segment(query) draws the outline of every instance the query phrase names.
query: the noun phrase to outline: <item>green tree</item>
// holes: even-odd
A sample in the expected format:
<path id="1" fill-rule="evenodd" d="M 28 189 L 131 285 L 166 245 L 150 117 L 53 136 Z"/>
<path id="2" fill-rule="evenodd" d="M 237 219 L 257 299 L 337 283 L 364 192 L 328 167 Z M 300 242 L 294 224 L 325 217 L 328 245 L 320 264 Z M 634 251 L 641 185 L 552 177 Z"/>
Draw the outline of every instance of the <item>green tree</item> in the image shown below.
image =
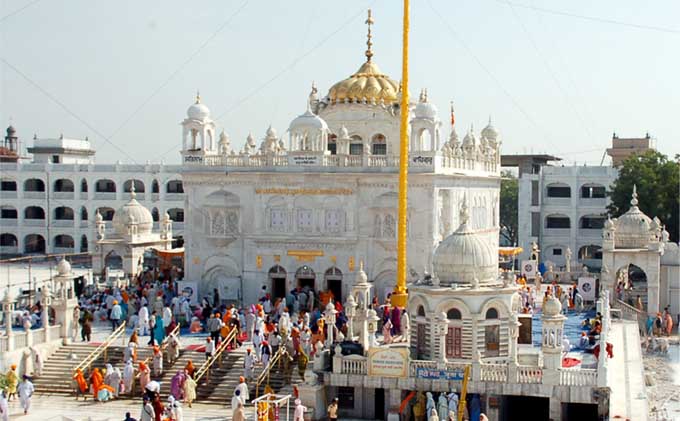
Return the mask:
<path id="1" fill-rule="evenodd" d="M 649 151 L 640 155 L 634 155 L 628 158 L 618 167 L 619 173 L 618 179 L 613 183 L 608 194 L 611 200 L 608 210 L 611 215 L 617 217 L 629 210 L 633 185 L 636 185 L 640 210 L 652 218 L 657 216 L 665 226 L 670 235 L 670 240 L 677 243 L 680 236 L 679 228 L 680 188 L 680 157 L 676 155 L 675 161 L 669 160 L 667 156 L 657 151 Z"/>
<path id="2" fill-rule="evenodd" d="M 501 173 L 500 206 L 500 234 L 502 239 L 513 245 L 517 245 L 518 221 L 518 179 L 511 171 L 504 171 Z"/>

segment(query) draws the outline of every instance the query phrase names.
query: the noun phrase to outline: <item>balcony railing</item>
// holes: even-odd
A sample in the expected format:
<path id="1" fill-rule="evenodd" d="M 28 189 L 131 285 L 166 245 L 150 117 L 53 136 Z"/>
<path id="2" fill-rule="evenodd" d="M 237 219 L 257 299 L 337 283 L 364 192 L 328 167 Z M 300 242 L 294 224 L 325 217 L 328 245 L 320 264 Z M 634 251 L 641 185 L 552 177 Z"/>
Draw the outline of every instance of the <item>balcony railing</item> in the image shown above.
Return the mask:
<path id="1" fill-rule="evenodd" d="M 96 192 L 94 195 L 94 199 L 97 200 L 116 200 L 116 192 Z"/>
<path id="2" fill-rule="evenodd" d="M 46 221 L 43 219 L 24 219 L 23 224 L 24 226 L 37 227 L 43 227 L 46 225 Z"/>
<path id="3" fill-rule="evenodd" d="M 44 199 L 46 196 L 45 192 L 23 191 L 23 198 L 28 199 Z"/>
<path id="4" fill-rule="evenodd" d="M 88 198 L 88 193 L 86 192 L 82 192 L 79 194 L 80 200 L 88 200 L 89 196 Z"/>
<path id="5" fill-rule="evenodd" d="M 0 226 L 6 227 L 9 226 L 17 226 L 18 224 L 17 219 L 0 219 Z"/>
<path id="6" fill-rule="evenodd" d="M 57 227 L 70 227 L 70 228 L 74 227 L 74 220 L 53 220 L 52 222 L 52 226 Z"/>
<path id="7" fill-rule="evenodd" d="M 17 192 L 15 191 L 0 191 L 0 199 L 16 199 L 17 197 Z"/>
<path id="8" fill-rule="evenodd" d="M 73 200 L 75 196 L 75 192 L 53 192 L 52 194 L 52 198 L 60 200 Z"/>
<path id="9" fill-rule="evenodd" d="M 18 254 L 19 250 L 18 251 L 18 247 L 14 246 L 0 246 L 0 254 Z"/>
<path id="10" fill-rule="evenodd" d="M 185 196 L 185 194 L 183 193 L 166 193 L 165 196 L 165 200 L 172 201 L 183 201 Z"/>

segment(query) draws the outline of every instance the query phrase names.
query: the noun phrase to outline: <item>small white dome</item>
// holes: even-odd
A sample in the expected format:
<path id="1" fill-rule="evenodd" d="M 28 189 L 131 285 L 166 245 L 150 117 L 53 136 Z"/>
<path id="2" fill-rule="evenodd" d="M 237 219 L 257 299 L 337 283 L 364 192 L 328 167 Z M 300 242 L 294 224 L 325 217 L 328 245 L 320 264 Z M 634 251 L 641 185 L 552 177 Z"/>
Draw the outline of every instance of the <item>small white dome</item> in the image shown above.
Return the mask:
<path id="1" fill-rule="evenodd" d="M 278 136 L 278 135 L 275 129 L 270 125 L 267 130 L 266 133 L 266 137 L 273 138 L 277 138 Z"/>
<path id="2" fill-rule="evenodd" d="M 363 269 L 363 262 L 364 261 L 360 262 L 360 267 L 356 274 L 354 284 L 357 285 L 362 285 L 367 283 L 368 281 L 367 275 Z"/>
<path id="3" fill-rule="evenodd" d="M 560 314 L 562 310 L 562 306 L 559 300 L 557 300 L 554 296 L 550 295 L 547 299 L 545 303 L 542 308 L 543 315 L 547 317 L 552 317 L 556 316 Z"/>
<path id="4" fill-rule="evenodd" d="M 414 112 L 416 118 L 436 119 L 438 114 L 438 110 L 434 104 L 427 102 L 419 102 L 416 106 Z"/>
<path id="5" fill-rule="evenodd" d="M 615 223 L 615 248 L 646 248 L 650 240 L 650 230 L 654 224 L 651 218 L 646 215 L 638 208 L 638 204 L 636 187 L 634 184 L 631 202 L 631 206 L 628 211 L 619 217 Z"/>
<path id="6" fill-rule="evenodd" d="M 463 140 L 463 147 L 466 148 L 475 147 L 477 143 L 477 141 L 473 131 L 473 130 L 472 126 L 469 131 L 466 134 Z"/>
<path id="7" fill-rule="evenodd" d="M 464 199 L 460 214 L 461 224 L 458 229 L 440 243 L 434 252 L 433 261 L 434 274 L 439 280 L 442 285 L 446 285 L 463 283 L 470 284 L 476 283 L 476 278 L 480 284 L 492 284 L 497 280 L 498 270 L 498 250 L 484 234 L 471 230 L 468 226 L 468 219 L 467 206 Z"/>
<path id="8" fill-rule="evenodd" d="M 135 198 L 135 192 L 132 190 L 130 201 L 117 210 L 114 215 L 112 222 L 114 228 L 117 234 L 122 236 L 127 234 L 127 225 L 133 223 L 137 223 L 137 230 L 138 234 L 146 234 L 152 232 L 153 222 L 153 218 L 150 211 L 139 203 Z"/>
<path id="9" fill-rule="evenodd" d="M 201 102 L 200 95 L 197 95 L 195 103 L 190 106 L 187 110 L 187 116 L 191 119 L 203 121 L 210 116 L 210 110 L 206 105 Z"/>
<path id="10" fill-rule="evenodd" d="M 63 276 L 69 275 L 71 271 L 71 264 L 64 258 L 62 258 L 57 265 L 57 269 L 58 275 Z"/>
<path id="11" fill-rule="evenodd" d="M 322 118 L 315 114 L 308 108 L 305 113 L 297 117 L 291 122 L 288 130 L 291 132 L 320 131 L 328 131 L 328 125 Z"/>
<path id="12" fill-rule="evenodd" d="M 483 129 L 481 133 L 482 137 L 494 142 L 497 141 L 499 134 L 495 127 L 492 125 L 491 118 L 489 118 L 489 121 L 487 126 Z"/>
<path id="13" fill-rule="evenodd" d="M 220 145 L 229 144 L 230 142 L 229 136 L 223 130 L 220 134 L 219 139 L 219 143 Z"/>

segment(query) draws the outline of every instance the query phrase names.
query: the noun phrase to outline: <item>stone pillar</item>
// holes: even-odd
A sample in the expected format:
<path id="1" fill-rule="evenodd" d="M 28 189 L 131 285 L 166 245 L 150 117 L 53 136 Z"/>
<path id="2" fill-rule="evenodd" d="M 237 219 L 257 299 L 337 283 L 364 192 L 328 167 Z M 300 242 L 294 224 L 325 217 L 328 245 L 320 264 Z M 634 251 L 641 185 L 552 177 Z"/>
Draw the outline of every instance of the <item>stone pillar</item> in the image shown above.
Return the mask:
<path id="1" fill-rule="evenodd" d="M 324 314 L 324 318 L 326 323 L 327 329 L 327 340 L 326 345 L 330 350 L 334 342 L 334 334 L 336 318 L 336 313 L 335 306 L 331 300 L 326 307 Z"/>
<path id="2" fill-rule="evenodd" d="M 14 299 L 9 289 L 8 289 L 6 293 L 5 298 L 3 302 L 3 310 L 5 314 L 6 333 L 8 342 L 8 347 L 7 352 L 14 350 L 14 338 L 12 326 L 12 315 L 14 308 Z"/>
<path id="3" fill-rule="evenodd" d="M 436 361 L 439 363 L 437 364 L 445 367 L 447 362 L 446 357 L 446 337 L 448 326 L 448 321 L 446 313 L 442 312 L 435 319 L 434 327 L 435 339 L 436 337 L 438 342 L 439 348 L 436 357 Z"/>
<path id="4" fill-rule="evenodd" d="M 390 389 L 385 391 L 389 395 L 387 396 L 388 402 L 388 408 L 387 421 L 400 421 L 399 409 L 401 402 L 401 389 Z"/>
<path id="5" fill-rule="evenodd" d="M 561 406 L 561 402 L 557 399 L 551 397 L 549 403 L 549 412 L 550 420 L 553 421 L 561 421 L 562 410 Z"/>
<path id="6" fill-rule="evenodd" d="M 41 298 L 41 304 L 42 308 L 41 319 L 42 327 L 47 330 L 49 326 L 49 308 L 52 303 L 52 299 L 50 287 L 49 282 L 51 281 L 47 281 L 43 286 L 43 292 Z"/>

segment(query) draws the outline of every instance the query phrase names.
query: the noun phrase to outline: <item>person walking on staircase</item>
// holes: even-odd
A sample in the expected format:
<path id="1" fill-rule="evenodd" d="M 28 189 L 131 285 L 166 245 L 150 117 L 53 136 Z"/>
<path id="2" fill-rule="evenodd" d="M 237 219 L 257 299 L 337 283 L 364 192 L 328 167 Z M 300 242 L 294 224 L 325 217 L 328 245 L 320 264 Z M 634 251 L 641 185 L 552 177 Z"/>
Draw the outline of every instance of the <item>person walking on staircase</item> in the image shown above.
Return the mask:
<path id="1" fill-rule="evenodd" d="M 140 417 L 140 421 L 154 421 L 155 419 L 155 412 L 153 407 L 148 396 L 144 396 L 143 401 L 143 405 Z"/>
<path id="2" fill-rule="evenodd" d="M 119 324 L 120 326 L 120 321 L 122 317 L 122 309 L 117 300 L 114 300 L 110 315 L 109 317 L 111 322 L 113 332 L 114 331 L 118 328 Z"/>
<path id="3" fill-rule="evenodd" d="M 240 376 L 239 380 L 239 384 L 237 385 L 236 390 L 240 391 L 240 396 L 242 397 L 244 404 L 248 402 L 250 400 L 249 391 L 248 385 L 247 385 L 245 377 L 241 376 Z"/>
<path id="4" fill-rule="evenodd" d="M 30 407 L 31 403 L 31 399 L 34 392 L 34 387 L 28 376 L 24 375 L 23 380 L 19 386 L 18 391 L 20 403 L 25 415 L 28 414 Z"/>
<path id="5" fill-rule="evenodd" d="M 244 359 L 244 376 L 246 380 L 248 380 L 252 379 L 252 375 L 253 375 L 252 371 L 255 363 L 255 358 L 250 348 L 249 347 L 246 351 L 246 355 Z"/>

